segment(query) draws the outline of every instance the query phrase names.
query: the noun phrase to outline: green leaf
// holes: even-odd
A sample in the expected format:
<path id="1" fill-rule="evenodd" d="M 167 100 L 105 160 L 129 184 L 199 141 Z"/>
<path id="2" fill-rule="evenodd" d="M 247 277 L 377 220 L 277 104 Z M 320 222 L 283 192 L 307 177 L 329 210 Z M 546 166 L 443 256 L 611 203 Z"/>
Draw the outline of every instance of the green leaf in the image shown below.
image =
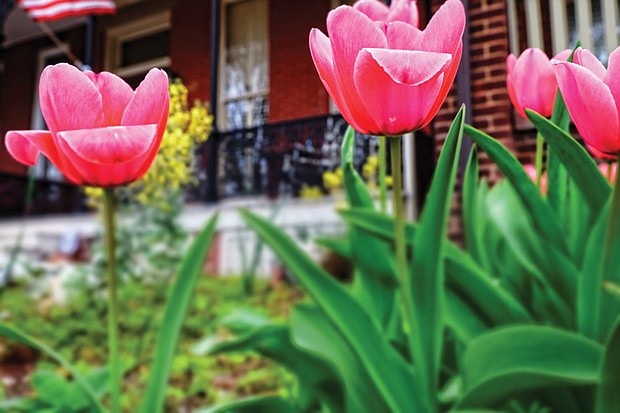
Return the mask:
<path id="1" fill-rule="evenodd" d="M 607 342 L 601 368 L 601 382 L 597 389 L 596 402 L 596 413 L 620 412 L 620 322 L 620 318 L 618 318 Z"/>
<path id="2" fill-rule="evenodd" d="M 463 375 L 465 387 L 465 394 L 458 404 L 457 408 L 491 407 L 500 402 L 504 402 L 524 392 L 558 386 L 589 385 L 597 385 L 600 379 L 598 370 L 603 354 L 603 349 L 599 344 L 580 335 L 549 327 L 535 326 L 516 326 L 499 329 L 482 335 L 470 342 L 463 356 Z"/>
<path id="3" fill-rule="evenodd" d="M 303 350 L 322 358 L 332 364 L 337 371 L 343 382 L 346 395 L 346 406 L 343 412 L 354 413 L 367 411 L 372 412 L 379 412 L 390 411 L 376 384 L 365 368 L 360 358 L 334 325 L 316 305 L 308 303 L 301 303 L 294 307 L 291 316 L 291 332 L 294 343 Z"/>
<path id="4" fill-rule="evenodd" d="M 490 159 L 494 162 L 505 177 L 510 181 L 526 208 L 535 226 L 546 240 L 555 245 L 562 253 L 567 254 L 568 250 L 561 235 L 562 231 L 554 212 L 542 196 L 517 159 L 499 142 L 488 135 L 469 125 L 465 125 L 465 133 L 477 144 L 481 147 Z"/>
<path id="5" fill-rule="evenodd" d="M 254 397 L 242 400 L 206 408 L 196 410 L 194 413 L 302 413 L 302 411 L 288 401 L 279 397 L 268 396 L 268 397 L 260 396 L 262 397 Z"/>
<path id="6" fill-rule="evenodd" d="M 485 249 L 481 235 L 483 229 L 481 224 L 478 220 L 478 186 L 479 174 L 477 150 L 475 146 L 472 146 L 467 166 L 464 174 L 462 196 L 462 211 L 463 227 L 466 245 L 468 250 L 477 262 L 482 262 L 482 255 L 481 251 Z"/>
<path id="7" fill-rule="evenodd" d="M 410 266 L 411 288 L 410 295 L 413 299 L 412 329 L 411 333 L 417 340 L 414 350 L 413 359 L 420 374 L 422 387 L 432 406 L 436 401 L 436 397 L 443 344 L 444 270 L 443 248 L 458 163 L 463 131 L 465 111 L 464 105 L 458 112 L 446 138 L 414 239 L 414 255 Z"/>
<path id="8" fill-rule="evenodd" d="M 464 296 L 469 305 L 474 307 L 477 313 L 482 315 L 483 321 L 489 322 L 491 326 L 520 322 L 527 323 L 533 320 L 526 309 L 517 301 L 492 277 L 485 272 L 468 254 L 452 243 L 447 241 L 444 249 L 446 265 L 446 281 L 448 288 L 459 294 Z M 376 234 L 381 237 L 387 242 L 393 243 L 393 218 L 380 214 L 358 209 L 340 211 L 341 216 L 349 223 L 363 230 Z M 411 244 L 415 236 L 416 226 L 408 222 L 405 229 L 407 242 Z"/>
<path id="9" fill-rule="evenodd" d="M 412 369 L 389 344 L 373 318 L 358 301 L 353 298 L 349 292 L 328 274 L 278 228 L 266 220 L 243 209 L 240 214 L 246 221 L 273 250 L 297 278 L 311 296 L 343 335 L 359 357 L 394 412 L 421 411 L 419 396 L 411 393 L 411 384 L 415 379 Z"/>
<path id="10" fill-rule="evenodd" d="M 160 413 L 162 410 L 172 362 L 183 320 L 187 312 L 196 283 L 201 274 L 205 260 L 216 230 L 217 215 L 214 215 L 194 241 L 188 251 L 180 265 L 176 281 L 172 287 L 166 302 L 163 319 L 156 342 L 156 353 L 150 369 L 150 376 L 147 389 L 142 402 L 141 409 L 142 413 Z"/>
<path id="11" fill-rule="evenodd" d="M 58 353 L 43 343 L 27 335 L 15 327 L 0 323 L 0 336 L 15 341 L 33 348 L 45 354 L 57 362 L 70 373 L 78 386 L 83 390 L 87 397 L 91 407 L 96 412 L 104 413 L 105 410 L 99 401 L 93 389 L 86 379 L 65 359 Z"/>
<path id="12" fill-rule="evenodd" d="M 611 194 L 611 186 L 604 178 L 593 159 L 581 145 L 571 136 L 545 118 L 535 112 L 525 109 L 528 117 L 560 160 L 575 183 L 593 212 L 598 213 L 604 206 Z"/>
<path id="13" fill-rule="evenodd" d="M 390 324 L 389 320 L 394 312 L 397 281 L 395 277 L 395 265 L 393 255 L 385 245 L 367 234 L 361 234 L 352 227 L 348 235 L 352 259 L 356 265 L 356 273 L 353 290 L 357 299 L 377 321 L 380 326 L 386 326 Z M 349 126 L 343 141 L 341 151 L 341 158 L 345 193 L 350 206 L 374 210 L 374 203 L 366 185 L 353 166 L 353 153 L 355 141 L 355 131 Z M 374 254 L 367 253 L 372 250 Z"/>
<path id="14" fill-rule="evenodd" d="M 234 352 L 253 351 L 271 359 L 284 366 L 298 377 L 300 386 L 298 398 L 298 403 L 305 411 L 315 407 L 318 402 L 328 407 L 330 411 L 344 411 L 343 389 L 339 377 L 333 367 L 322 359 L 297 347 L 292 343 L 288 326 L 270 323 L 258 326 L 239 338 L 219 343 L 210 348 L 209 354 L 218 354 L 228 352 Z"/>

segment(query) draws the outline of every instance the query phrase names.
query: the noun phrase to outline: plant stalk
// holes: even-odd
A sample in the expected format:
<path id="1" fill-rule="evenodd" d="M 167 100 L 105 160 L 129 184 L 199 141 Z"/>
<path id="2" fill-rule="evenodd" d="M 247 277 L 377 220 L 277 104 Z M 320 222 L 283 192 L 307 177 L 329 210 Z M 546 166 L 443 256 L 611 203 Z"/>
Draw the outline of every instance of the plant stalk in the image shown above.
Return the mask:
<path id="1" fill-rule="evenodd" d="M 543 164 L 544 142 L 542 136 L 539 132 L 536 137 L 536 153 L 535 157 L 536 179 L 536 184 L 539 190 L 542 191 L 542 182 Z"/>
<path id="2" fill-rule="evenodd" d="M 122 376 L 119 349 L 119 335 L 117 281 L 116 245 L 115 232 L 115 222 L 116 202 L 114 189 L 107 187 L 104 191 L 104 218 L 107 265 L 108 311 L 108 333 L 110 384 L 111 406 L 111 413 L 121 413 L 121 390 Z"/>
<path id="3" fill-rule="evenodd" d="M 379 170 L 379 191 L 380 211 L 383 213 L 387 213 L 387 197 L 386 170 L 387 165 L 386 136 L 379 136 L 379 156 L 378 160 Z"/>
<path id="4" fill-rule="evenodd" d="M 406 333 L 411 334 L 413 322 L 413 300 L 411 296 L 411 288 L 408 270 L 406 245 L 405 240 L 405 221 L 403 199 L 402 155 L 402 136 L 389 137 L 390 145 L 390 151 L 393 182 L 392 186 L 395 241 L 397 276 L 400 282 L 401 298 L 402 299 L 401 308 Z M 414 355 L 415 343 L 414 339 L 409 340 L 411 357 Z"/>

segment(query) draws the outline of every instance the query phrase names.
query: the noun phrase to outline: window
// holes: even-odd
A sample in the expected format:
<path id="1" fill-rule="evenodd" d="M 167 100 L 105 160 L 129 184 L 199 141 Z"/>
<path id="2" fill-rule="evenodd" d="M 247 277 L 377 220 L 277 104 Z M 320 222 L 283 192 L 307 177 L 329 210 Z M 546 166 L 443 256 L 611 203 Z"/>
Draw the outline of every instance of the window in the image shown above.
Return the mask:
<path id="1" fill-rule="evenodd" d="M 220 90 L 220 129 L 229 130 L 240 129 L 260 125 L 266 122 L 268 113 L 269 74 L 268 69 L 268 0 L 247 0 L 245 1 L 225 1 L 222 8 L 222 43 L 220 63 L 221 82 L 219 86 Z"/>
<path id="2" fill-rule="evenodd" d="M 127 80 L 135 88 L 147 71 L 154 67 L 170 67 L 170 13 L 166 11 L 130 23 L 112 27 L 106 31 L 106 70 L 113 72 Z"/>
<path id="3" fill-rule="evenodd" d="M 618 36 L 620 28 L 618 11 L 620 4 L 620 0 L 508 0 L 508 14 L 510 30 L 511 51 L 516 54 L 527 47 L 534 47 L 545 48 L 547 41 L 546 37 L 550 37 L 551 48 L 549 52 L 555 54 L 574 45 L 577 39 L 581 40 L 583 47 L 589 49 L 604 62 L 608 59 L 609 53 L 618 46 Z M 543 22 L 549 22 L 550 27 L 543 27 Z"/>

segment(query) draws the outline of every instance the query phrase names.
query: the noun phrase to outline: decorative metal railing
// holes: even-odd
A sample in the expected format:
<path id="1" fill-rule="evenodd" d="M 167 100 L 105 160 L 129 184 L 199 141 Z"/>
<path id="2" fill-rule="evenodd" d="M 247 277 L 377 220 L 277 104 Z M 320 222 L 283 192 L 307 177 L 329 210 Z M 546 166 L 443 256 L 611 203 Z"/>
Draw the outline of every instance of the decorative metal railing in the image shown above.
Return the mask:
<path id="1" fill-rule="evenodd" d="M 321 186 L 323 172 L 335 169 L 340 163 L 340 147 L 347 125 L 341 115 L 322 116 L 275 123 L 222 133 L 217 136 L 217 191 L 220 198 L 265 194 L 270 197 L 285 195 L 297 196 L 303 186 Z M 360 134 L 356 142 L 354 161 L 356 168 L 360 168 L 369 155 L 376 153 L 376 140 Z"/>
<path id="2" fill-rule="evenodd" d="M 69 183 L 54 181 L 37 179 L 34 183 L 31 206 L 28 215 L 34 215 L 74 212 L 84 209 L 84 198 L 79 187 Z M 28 186 L 28 176 L 0 173 L 0 217 L 18 216 L 24 212 L 26 200 L 26 193 Z"/>

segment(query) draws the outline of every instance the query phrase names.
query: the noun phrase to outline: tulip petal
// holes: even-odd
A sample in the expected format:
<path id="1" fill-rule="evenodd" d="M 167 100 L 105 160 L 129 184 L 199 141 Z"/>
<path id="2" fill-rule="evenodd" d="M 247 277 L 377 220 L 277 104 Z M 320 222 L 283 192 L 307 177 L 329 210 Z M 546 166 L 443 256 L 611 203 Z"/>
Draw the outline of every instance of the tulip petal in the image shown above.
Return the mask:
<path id="1" fill-rule="evenodd" d="M 386 23 L 399 21 L 409 24 L 413 24 L 409 22 L 411 18 L 410 7 L 408 0 L 393 0 L 386 19 Z M 412 26 L 417 27 L 417 22 Z M 413 8 L 416 7 L 414 2 Z"/>
<path id="2" fill-rule="evenodd" d="M 565 62 L 557 62 L 554 67 L 559 86 L 565 101 L 568 110 L 579 132 L 588 145 L 602 152 L 611 153 L 617 153 L 620 149 L 618 138 L 618 114 L 613 96 L 607 85 L 588 69 L 577 64 Z"/>
<path id="3" fill-rule="evenodd" d="M 318 29 L 312 29 L 309 38 L 309 44 L 312 58 L 320 78 L 324 86 L 341 113 L 347 121 L 353 128 L 361 132 L 365 132 L 360 127 L 352 116 L 347 103 L 342 95 L 339 84 L 334 72 L 333 63 L 333 55 L 330 42 L 328 37 Z"/>
<path id="4" fill-rule="evenodd" d="M 389 49 L 406 50 L 415 50 L 420 48 L 414 46 L 421 44 L 423 37 L 423 32 L 410 24 L 396 21 L 398 22 L 392 22 L 387 25 L 386 36 L 388 43 Z"/>
<path id="5" fill-rule="evenodd" d="M 586 49 L 579 48 L 575 51 L 574 58 L 574 62 L 588 69 L 600 79 L 604 79 L 606 74 L 606 70 L 604 66 L 593 53 Z"/>
<path id="6" fill-rule="evenodd" d="M 103 112 L 102 99 L 99 91 L 83 72 L 71 65 L 65 63 L 46 67 L 41 76 L 39 84 L 39 91 L 41 111 L 51 132 L 70 130 L 96 128 L 103 125 Z"/>
<path id="7" fill-rule="evenodd" d="M 565 49 L 553 57 L 553 60 L 563 61 L 567 61 L 570 56 L 572 52 L 572 50 L 570 49 Z"/>
<path id="8" fill-rule="evenodd" d="M 463 47 L 462 42 L 460 42 L 449 64 L 442 77 L 442 85 L 435 98 L 435 102 L 433 106 L 429 111 L 427 117 L 424 121 L 424 125 L 428 124 L 436 115 L 443 104 L 452 87 L 458 71 L 462 55 L 462 51 Z"/>
<path id="9" fill-rule="evenodd" d="M 464 32 L 466 21 L 465 11 L 461 0 L 447 0 L 432 17 L 424 31 L 424 40 L 416 47 L 422 50 L 449 53 L 454 53 L 461 41 Z"/>
<path id="10" fill-rule="evenodd" d="M 522 118 L 527 118 L 523 108 L 520 103 L 513 83 L 512 77 L 514 73 L 514 68 L 516 64 L 517 59 L 514 54 L 510 54 L 507 58 L 506 62 L 507 74 L 507 86 L 509 97 L 514 107 L 519 114 Z"/>
<path id="11" fill-rule="evenodd" d="M 388 135 L 397 135 L 421 128 L 429 110 L 433 107 L 438 92 L 442 84 L 443 70 L 451 59 L 451 55 L 419 51 L 388 50 L 380 49 L 363 49 L 356 62 L 355 73 L 355 79 L 361 98 L 368 111 L 379 125 L 379 129 L 373 133 L 384 133 Z"/>
<path id="12" fill-rule="evenodd" d="M 351 7 L 341 6 L 329 13 L 327 21 L 328 31 L 334 58 L 334 70 L 343 96 L 346 101 L 352 116 L 363 130 L 377 130 L 376 124 L 368 114 L 359 97 L 353 77 L 356 58 L 363 48 L 387 48 L 387 40 L 382 30 L 366 15 Z"/>
<path id="13" fill-rule="evenodd" d="M 389 7 L 380 1 L 376 0 L 360 0 L 355 3 L 352 7 L 363 13 L 371 19 L 375 21 L 384 21 L 388 18 Z"/>
<path id="14" fill-rule="evenodd" d="M 608 68 L 603 81 L 609 88 L 613 96 L 617 107 L 620 102 L 620 48 L 616 48 L 610 55 L 608 61 Z M 619 119 L 620 117 L 620 110 L 619 112 Z"/>
<path id="15" fill-rule="evenodd" d="M 10 131 L 6 133 L 5 144 L 9 153 L 14 159 L 23 164 L 30 166 L 35 165 L 40 151 L 38 147 L 30 141 L 36 138 L 51 140 L 51 134 L 47 131 Z"/>
<path id="16" fill-rule="evenodd" d="M 537 48 L 530 48 L 525 50 L 517 60 L 511 74 L 512 84 L 520 105 L 524 109 L 531 109 L 546 117 L 551 115 L 557 91 L 557 84 L 553 67 L 547 55 L 541 50 Z"/>
<path id="17" fill-rule="evenodd" d="M 146 171 L 151 162 L 150 157 L 157 131 L 157 125 L 124 126 L 110 127 L 95 129 L 62 132 L 58 134 L 59 148 L 68 159 L 74 164 L 80 175 L 83 183 L 92 186 L 105 187 L 122 185 L 139 179 L 143 174 L 142 170 Z M 145 169 L 144 162 L 149 162 Z"/>
<path id="18" fill-rule="evenodd" d="M 101 94 L 103 107 L 104 119 L 103 126 L 117 126 L 121 124 L 122 117 L 126 107 L 133 96 L 134 92 L 130 86 L 121 78 L 109 72 L 101 72 L 97 74 L 90 71 L 84 72 L 87 76 L 95 85 Z"/>
<path id="19" fill-rule="evenodd" d="M 163 118 L 168 116 L 168 113 L 164 113 L 165 102 L 169 100 L 168 82 L 168 78 L 165 72 L 159 69 L 151 69 L 135 91 L 135 93 L 127 105 L 122 118 L 121 125 L 126 126 L 154 124 L 159 124 Z"/>
<path id="20" fill-rule="evenodd" d="M 68 131 L 58 133 L 59 143 L 70 148 L 78 156 L 86 161 L 98 164 L 111 164 L 127 162 L 147 152 L 155 138 L 157 128 L 155 124 L 149 125 L 107 127 L 95 129 Z"/>

